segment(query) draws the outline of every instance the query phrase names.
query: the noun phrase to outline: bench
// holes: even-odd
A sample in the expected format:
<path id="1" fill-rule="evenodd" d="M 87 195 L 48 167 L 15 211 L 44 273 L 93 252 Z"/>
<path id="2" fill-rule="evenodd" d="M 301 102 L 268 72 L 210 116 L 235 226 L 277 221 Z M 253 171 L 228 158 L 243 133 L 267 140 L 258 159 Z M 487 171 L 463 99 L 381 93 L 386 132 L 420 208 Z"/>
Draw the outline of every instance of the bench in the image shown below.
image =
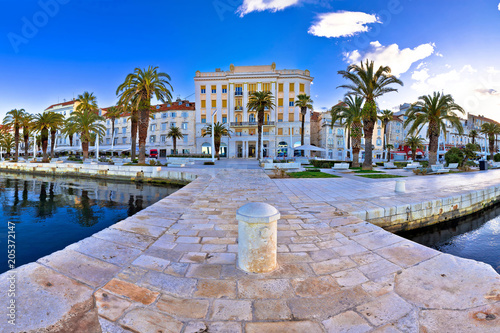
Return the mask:
<path id="1" fill-rule="evenodd" d="M 460 163 L 449 163 L 447 167 L 444 168 L 448 169 L 457 169 L 459 164 Z"/>
<path id="2" fill-rule="evenodd" d="M 294 163 L 264 163 L 264 169 L 267 170 L 272 170 L 276 167 L 277 167 L 281 169 L 288 169 L 286 170 L 293 169 L 300 169 L 301 165 L 301 164 L 297 162 L 292 162 Z"/>
<path id="3" fill-rule="evenodd" d="M 402 169 L 409 171 L 407 170 L 413 170 L 421 167 L 421 166 L 419 162 L 414 162 L 407 165 L 407 166 Z"/>
<path id="4" fill-rule="evenodd" d="M 334 163 L 334 167 L 333 165 L 332 170 L 348 170 L 349 168 L 349 163 Z"/>
<path id="5" fill-rule="evenodd" d="M 397 169 L 397 165 L 396 167 L 393 162 L 387 162 L 386 164 L 385 162 L 383 168 L 386 169 Z"/>
<path id="6" fill-rule="evenodd" d="M 446 169 L 441 165 L 431 165 L 431 167 L 432 173 L 436 174 L 447 173 L 451 170 L 450 169 Z"/>

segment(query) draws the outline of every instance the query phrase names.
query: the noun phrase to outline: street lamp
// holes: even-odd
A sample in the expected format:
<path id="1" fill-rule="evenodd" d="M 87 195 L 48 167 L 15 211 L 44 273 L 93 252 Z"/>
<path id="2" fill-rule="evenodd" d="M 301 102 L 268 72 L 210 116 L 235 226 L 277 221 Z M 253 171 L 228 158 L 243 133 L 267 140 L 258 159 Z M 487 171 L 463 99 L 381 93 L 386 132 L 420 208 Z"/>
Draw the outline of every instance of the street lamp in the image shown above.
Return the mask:
<path id="1" fill-rule="evenodd" d="M 99 132 L 96 132 L 96 158 L 98 162 L 99 159 Z"/>
<path id="2" fill-rule="evenodd" d="M 215 143 L 214 134 L 215 136 L 214 129 L 214 117 L 217 111 L 217 109 L 213 109 L 211 116 L 212 116 L 211 131 L 212 143 L 211 152 L 212 158 L 212 162 L 215 162 Z"/>

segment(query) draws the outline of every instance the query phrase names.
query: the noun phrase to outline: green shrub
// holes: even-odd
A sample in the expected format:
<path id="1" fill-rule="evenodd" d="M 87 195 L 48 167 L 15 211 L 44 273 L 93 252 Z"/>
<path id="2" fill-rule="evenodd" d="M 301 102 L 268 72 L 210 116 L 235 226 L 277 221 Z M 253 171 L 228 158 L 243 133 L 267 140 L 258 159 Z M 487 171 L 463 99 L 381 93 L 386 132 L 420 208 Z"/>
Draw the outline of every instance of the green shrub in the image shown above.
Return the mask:
<path id="1" fill-rule="evenodd" d="M 428 168 L 429 166 L 429 161 L 420 161 L 420 164 L 423 166 L 421 167 Z"/>
<path id="2" fill-rule="evenodd" d="M 394 162 L 394 165 L 399 168 L 403 168 L 407 166 L 408 164 L 408 162 Z"/>
<path id="3" fill-rule="evenodd" d="M 214 165 L 215 163 L 210 161 L 206 161 L 205 163 L 204 161 L 204 165 Z"/>
<path id="4" fill-rule="evenodd" d="M 500 162 L 500 153 L 498 153 L 494 155 L 493 158 L 494 162 Z"/>
<path id="5" fill-rule="evenodd" d="M 464 154 L 462 150 L 458 148 L 454 147 L 451 147 L 445 154 L 445 160 L 448 165 L 451 163 L 457 163 L 461 164 L 464 159 Z"/>
<path id="6" fill-rule="evenodd" d="M 315 169 L 307 168 L 307 171 L 312 172 L 321 172 L 321 170 L 319 169 Z"/>
<path id="7" fill-rule="evenodd" d="M 328 168 L 328 169 L 333 167 L 335 163 L 347 163 L 349 164 L 349 168 L 352 164 L 352 162 L 350 161 L 338 161 L 330 160 L 326 161 L 316 160 L 311 160 L 310 163 L 311 164 L 316 168 Z"/>
<path id="8" fill-rule="evenodd" d="M 384 166 L 384 162 L 376 162 L 376 165 L 382 167 Z"/>
<path id="9" fill-rule="evenodd" d="M 136 158 L 132 160 L 132 163 L 138 163 L 139 159 L 138 161 L 138 158 Z"/>

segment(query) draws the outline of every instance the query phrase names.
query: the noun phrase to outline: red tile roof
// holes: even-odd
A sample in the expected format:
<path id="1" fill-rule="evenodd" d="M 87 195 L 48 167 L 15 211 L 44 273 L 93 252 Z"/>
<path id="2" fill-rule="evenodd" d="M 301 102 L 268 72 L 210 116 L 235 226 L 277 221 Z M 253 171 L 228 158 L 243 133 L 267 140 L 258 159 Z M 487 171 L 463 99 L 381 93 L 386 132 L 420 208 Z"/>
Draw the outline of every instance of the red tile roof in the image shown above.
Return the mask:
<path id="1" fill-rule="evenodd" d="M 182 105 L 179 105 L 179 101 L 174 101 L 176 102 L 167 103 L 156 105 L 151 106 L 152 112 L 176 111 L 184 111 L 189 110 L 194 111 L 195 109 L 195 104 L 194 102 L 186 101 L 182 101 Z M 108 106 L 107 108 L 102 108 L 103 113 L 103 117 L 105 114 L 109 108 Z M 120 116 L 122 117 L 126 117 L 130 116 L 130 113 L 125 113 Z M 189 106 L 186 105 L 189 104 Z"/>
<path id="2" fill-rule="evenodd" d="M 56 106 L 65 106 L 74 104 L 76 101 L 77 100 L 73 100 L 69 101 L 56 104 L 54 104 L 45 109 L 45 111 L 52 108 Z"/>

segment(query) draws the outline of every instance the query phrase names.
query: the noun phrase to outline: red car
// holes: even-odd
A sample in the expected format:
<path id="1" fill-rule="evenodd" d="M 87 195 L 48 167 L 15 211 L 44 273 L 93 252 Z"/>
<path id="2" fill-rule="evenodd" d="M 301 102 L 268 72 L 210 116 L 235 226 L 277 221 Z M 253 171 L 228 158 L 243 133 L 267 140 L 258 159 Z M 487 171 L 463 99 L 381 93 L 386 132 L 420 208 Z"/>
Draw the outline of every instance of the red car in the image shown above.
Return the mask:
<path id="1" fill-rule="evenodd" d="M 150 152 L 150 154 L 149 154 L 151 158 L 158 158 L 158 150 L 156 149 L 151 149 Z"/>

